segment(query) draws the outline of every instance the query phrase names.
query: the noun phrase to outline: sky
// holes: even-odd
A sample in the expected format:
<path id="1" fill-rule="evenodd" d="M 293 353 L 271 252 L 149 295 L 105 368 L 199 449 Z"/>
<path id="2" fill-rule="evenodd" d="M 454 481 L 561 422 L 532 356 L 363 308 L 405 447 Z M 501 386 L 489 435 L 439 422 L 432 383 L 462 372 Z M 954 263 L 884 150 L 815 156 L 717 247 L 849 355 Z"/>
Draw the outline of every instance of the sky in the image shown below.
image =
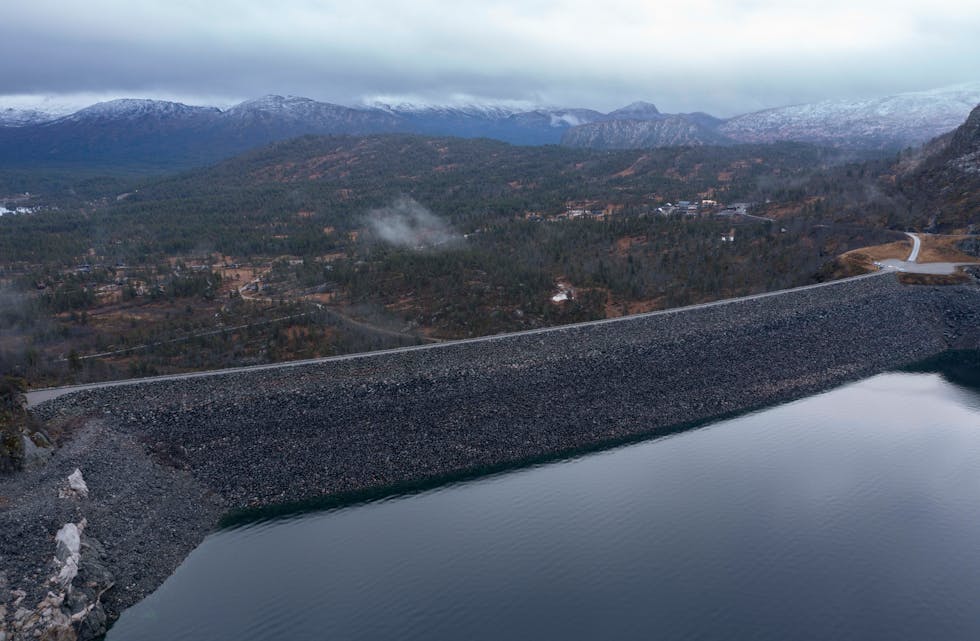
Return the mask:
<path id="1" fill-rule="evenodd" d="M 375 100 L 436 104 L 491 103 L 587 107 L 607 111 L 638 100 L 650 101 L 666 112 L 704 111 L 724 117 L 768 107 L 839 98 L 864 98 L 980 81 L 980 2 L 972 0 L 574 0 L 555 2 L 536 0 L 276 0 L 4 0 L 0 5 L 0 107 L 29 105 L 42 99 L 53 110 L 114 97 L 147 97 L 226 106 L 265 94 L 298 95 L 351 106 Z"/>

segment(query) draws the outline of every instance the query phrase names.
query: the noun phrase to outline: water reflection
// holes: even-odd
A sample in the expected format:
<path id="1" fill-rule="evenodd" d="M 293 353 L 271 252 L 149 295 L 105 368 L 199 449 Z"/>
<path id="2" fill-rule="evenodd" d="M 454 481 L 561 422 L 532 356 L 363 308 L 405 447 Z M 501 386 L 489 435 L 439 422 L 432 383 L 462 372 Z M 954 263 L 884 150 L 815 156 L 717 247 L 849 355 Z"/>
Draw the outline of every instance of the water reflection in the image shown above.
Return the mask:
<path id="1" fill-rule="evenodd" d="M 973 374 L 901 373 L 876 377 L 821 395 L 666 438 L 391 499 L 218 532 L 205 541 L 155 594 L 125 614 L 109 634 L 109 640 L 338 639 L 498 639 L 502 638 L 615 639 L 867 639 L 980 638 L 974 595 L 980 593 L 980 521 L 975 507 L 980 500 L 980 392 L 959 383 Z"/>

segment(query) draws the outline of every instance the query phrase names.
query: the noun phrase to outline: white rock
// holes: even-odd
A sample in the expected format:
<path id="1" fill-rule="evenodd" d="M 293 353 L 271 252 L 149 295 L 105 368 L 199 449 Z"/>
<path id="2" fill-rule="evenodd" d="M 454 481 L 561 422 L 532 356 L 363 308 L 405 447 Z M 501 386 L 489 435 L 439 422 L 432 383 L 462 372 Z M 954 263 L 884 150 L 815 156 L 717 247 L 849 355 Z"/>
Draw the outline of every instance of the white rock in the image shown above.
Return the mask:
<path id="1" fill-rule="evenodd" d="M 63 590 L 69 590 L 72 582 L 78 574 L 78 556 L 74 556 L 68 558 L 65 562 L 55 580 Z"/>
<path id="2" fill-rule="evenodd" d="M 75 493 L 83 498 L 87 498 L 88 494 L 88 489 L 81 472 L 77 467 L 72 474 L 68 478 L 69 488 L 75 492 Z"/>
<path id="3" fill-rule="evenodd" d="M 56 546 L 56 557 L 60 563 L 66 563 L 69 559 L 74 557 L 76 561 L 80 553 L 80 538 L 81 530 L 75 523 L 68 523 L 61 527 L 55 536 Z"/>

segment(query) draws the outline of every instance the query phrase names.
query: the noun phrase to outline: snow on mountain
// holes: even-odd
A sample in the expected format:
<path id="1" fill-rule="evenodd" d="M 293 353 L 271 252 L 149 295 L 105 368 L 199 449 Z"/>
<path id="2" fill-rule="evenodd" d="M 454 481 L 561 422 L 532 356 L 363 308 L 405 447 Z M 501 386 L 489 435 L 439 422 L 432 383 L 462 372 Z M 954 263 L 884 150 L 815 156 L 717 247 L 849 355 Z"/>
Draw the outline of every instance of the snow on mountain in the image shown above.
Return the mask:
<path id="1" fill-rule="evenodd" d="M 374 108 L 364 108 L 358 109 L 296 96 L 267 95 L 260 98 L 246 101 L 232 107 L 221 113 L 225 122 L 232 121 L 247 124 L 293 128 L 308 129 L 308 133 L 347 133 L 356 134 L 391 131 L 397 121 L 390 113 Z"/>
<path id="2" fill-rule="evenodd" d="M 34 109 L 21 109 L 9 107 L 7 108 L 0 108 L 0 127 L 18 127 L 37 124 L 49 121 L 55 119 L 57 116 L 53 114 Z"/>
<path id="3" fill-rule="evenodd" d="M 609 113 L 608 118 L 616 120 L 654 120 L 664 117 L 654 104 L 648 102 L 638 101 Z"/>
<path id="4" fill-rule="evenodd" d="M 266 95 L 259 98 L 245 101 L 226 110 L 224 114 L 230 116 L 245 116 L 260 114 L 283 116 L 293 119 L 301 119 L 320 116 L 326 111 L 331 111 L 345 108 L 327 103 L 322 103 L 308 98 L 295 96 Z"/>
<path id="5" fill-rule="evenodd" d="M 405 103 L 393 105 L 382 103 L 371 103 L 375 108 L 379 108 L 394 114 L 411 118 L 468 118 L 495 122 L 511 119 L 517 124 L 533 122 L 538 124 L 546 122 L 549 127 L 565 128 L 582 124 L 604 118 L 604 114 L 588 109 L 574 109 L 547 107 L 518 107 L 507 105 L 474 103 L 470 104 L 448 105 Z"/>
<path id="6" fill-rule="evenodd" d="M 851 147 L 898 148 L 920 144 L 957 127 L 980 101 L 980 82 L 926 91 L 906 93 L 866 100 L 832 100 L 765 110 L 732 118 L 719 127 L 720 132 L 740 142 L 768 142 L 792 140 Z"/>
<path id="7" fill-rule="evenodd" d="M 71 114 L 92 102 L 79 102 L 56 96 L 32 95 L 7 95 L 0 98 L 0 127 L 19 127 L 35 125 L 51 121 Z"/>
<path id="8" fill-rule="evenodd" d="M 60 119 L 60 121 L 82 122 L 97 120 L 131 120 L 149 117 L 162 118 L 183 118 L 201 115 L 216 115 L 221 112 L 216 108 L 192 106 L 174 102 L 145 99 L 134 99 L 124 98 L 97 103 Z"/>
<path id="9" fill-rule="evenodd" d="M 437 110 L 447 113 L 461 114 L 469 117 L 493 120 L 502 120 L 522 111 L 522 110 L 504 106 L 494 105 L 468 104 L 464 105 L 436 108 L 438 107 L 430 107 L 426 112 L 431 112 Z"/>
<path id="10" fill-rule="evenodd" d="M 400 119 L 399 130 L 430 135 L 445 135 L 465 137 L 489 137 L 517 144 L 557 144 L 563 131 L 569 128 L 605 118 L 604 114 L 588 109 L 572 109 L 537 107 L 514 103 L 455 103 L 444 105 L 420 103 L 390 103 L 379 100 L 368 103 L 370 108 L 381 110 Z"/>
<path id="11" fill-rule="evenodd" d="M 524 110 L 504 105 L 471 103 L 455 105 L 447 105 L 404 102 L 396 103 L 388 103 L 381 101 L 373 101 L 366 104 L 368 109 L 378 109 L 396 115 L 410 117 L 454 117 L 477 118 L 492 120 L 501 120 Z"/>
<path id="12" fill-rule="evenodd" d="M 268 95 L 240 103 L 221 113 L 220 126 L 243 140 L 270 142 L 304 134 L 329 134 L 362 135 L 396 131 L 401 123 L 401 118 L 380 109 L 372 108 L 353 108 L 296 96 Z"/>
<path id="13" fill-rule="evenodd" d="M 740 142 L 806 141 L 852 148 L 887 149 L 919 144 L 957 126 L 980 100 L 980 83 L 864 100 L 839 100 L 765 110 L 724 121 L 703 113 L 663 114 L 650 102 L 636 102 L 606 114 L 590 109 L 536 107 L 522 103 L 468 102 L 470 96 L 458 97 L 445 105 L 416 104 L 392 101 L 349 107 L 296 96 L 267 95 L 222 110 L 162 100 L 125 98 L 100 102 L 55 119 L 52 110 L 38 107 L 37 96 L 11 96 L 0 112 L 0 161 L 43 164 L 57 161 L 142 162 L 181 165 L 214 161 L 261 145 L 301 135 L 362 135 L 399 132 L 424 135 L 491 138 L 519 145 L 564 144 L 607 149 Z"/>

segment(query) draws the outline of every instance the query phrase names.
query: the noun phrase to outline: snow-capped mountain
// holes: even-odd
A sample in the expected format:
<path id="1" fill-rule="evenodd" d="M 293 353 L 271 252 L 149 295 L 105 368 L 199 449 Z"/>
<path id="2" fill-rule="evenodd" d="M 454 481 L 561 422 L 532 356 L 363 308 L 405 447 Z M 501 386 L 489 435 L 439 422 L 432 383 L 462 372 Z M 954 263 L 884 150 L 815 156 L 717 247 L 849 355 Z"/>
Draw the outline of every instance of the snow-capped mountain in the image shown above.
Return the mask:
<path id="1" fill-rule="evenodd" d="M 244 102 L 224 110 L 158 100 L 121 99 L 102 102 L 53 119 L 50 112 L 23 106 L 0 111 L 0 166 L 91 162 L 105 164 L 145 163 L 166 168 L 206 164 L 263 144 L 307 134 L 358 135 L 401 132 L 435 136 L 486 137 L 523 145 L 556 144 L 604 149 L 795 140 L 853 148 L 888 149 L 918 144 L 957 126 L 980 100 L 979 83 L 860 101 L 832 101 L 767 110 L 722 121 L 705 113 L 663 114 L 650 102 L 636 102 L 606 114 L 591 109 L 527 107 L 512 105 L 415 105 L 378 103 L 354 108 L 300 97 L 271 95 Z"/>
<path id="2" fill-rule="evenodd" d="M 348 120 L 354 117 L 382 114 L 377 110 L 356 109 L 334 104 L 316 101 L 305 97 L 269 95 L 246 101 L 227 109 L 223 114 L 226 119 L 249 120 L 276 120 L 280 122 L 296 122 L 314 124 L 334 123 L 337 119 Z"/>
<path id="3" fill-rule="evenodd" d="M 0 129 L 0 165 L 93 163 L 103 165 L 139 165 L 164 169 L 207 164 L 268 143 L 306 134 L 346 134 L 359 135 L 399 130 L 400 120 L 380 110 L 355 109 L 296 97 L 266 96 L 239 104 L 225 111 L 212 107 L 200 107 L 159 100 L 121 99 L 98 103 L 67 116 L 40 124 Z"/>
<path id="4" fill-rule="evenodd" d="M 336 134 L 359 135 L 399 131 L 400 118 L 379 109 L 357 109 L 295 96 L 268 95 L 257 99 L 245 101 L 221 113 L 220 126 L 225 130 L 240 136 L 261 139 L 267 142 L 305 134 Z"/>
<path id="5" fill-rule="evenodd" d="M 217 108 L 211 107 L 190 106 L 181 103 L 157 100 L 143 99 L 118 99 L 98 103 L 82 109 L 58 120 L 72 122 L 137 120 L 149 118 L 158 119 L 182 119 L 203 116 L 216 116 L 221 112 Z"/>
<path id="6" fill-rule="evenodd" d="M 486 104 L 438 105 L 403 103 L 395 104 L 374 101 L 369 107 L 382 110 L 402 120 L 403 131 L 432 135 L 446 135 L 464 137 L 488 137 L 516 144 L 556 144 L 560 141 L 562 132 L 571 127 L 603 119 L 608 116 L 594 110 L 539 107 L 535 108 L 520 107 L 506 104 Z"/>
<path id="7" fill-rule="evenodd" d="M 920 144 L 957 127 L 980 101 L 980 82 L 926 91 L 905 93 L 867 100 L 832 100 L 765 110 L 732 118 L 719 127 L 719 132 L 739 142 L 768 142 L 791 140 L 858 148 L 901 148 Z"/>
<path id="8" fill-rule="evenodd" d="M 702 113 L 665 115 L 647 103 L 636 103 L 610 113 L 602 121 L 571 129 L 564 135 L 562 143 L 570 146 L 609 149 L 624 149 L 673 145 L 768 143 L 783 141 L 799 141 L 853 149 L 878 150 L 894 150 L 919 145 L 958 126 L 980 101 L 980 82 L 920 92 L 906 93 L 866 100 L 835 100 L 770 109 L 734 117 L 726 121 Z"/>
<path id="9" fill-rule="evenodd" d="M 33 165 L 43 166 L 89 164 L 135 166 L 142 165 L 163 169 L 170 168 L 175 157 L 183 157 L 196 164 L 216 159 L 209 150 L 222 113 L 216 108 L 190 106 L 179 103 L 153 100 L 121 99 L 96 104 L 60 118 L 26 126 L 0 128 L 0 166 Z"/>
<path id="10" fill-rule="evenodd" d="M 0 103 L 0 127 L 15 127 L 28 126 L 50 121 L 74 113 L 89 103 L 82 104 L 57 97 L 49 96 L 11 96 L 6 104 Z"/>

